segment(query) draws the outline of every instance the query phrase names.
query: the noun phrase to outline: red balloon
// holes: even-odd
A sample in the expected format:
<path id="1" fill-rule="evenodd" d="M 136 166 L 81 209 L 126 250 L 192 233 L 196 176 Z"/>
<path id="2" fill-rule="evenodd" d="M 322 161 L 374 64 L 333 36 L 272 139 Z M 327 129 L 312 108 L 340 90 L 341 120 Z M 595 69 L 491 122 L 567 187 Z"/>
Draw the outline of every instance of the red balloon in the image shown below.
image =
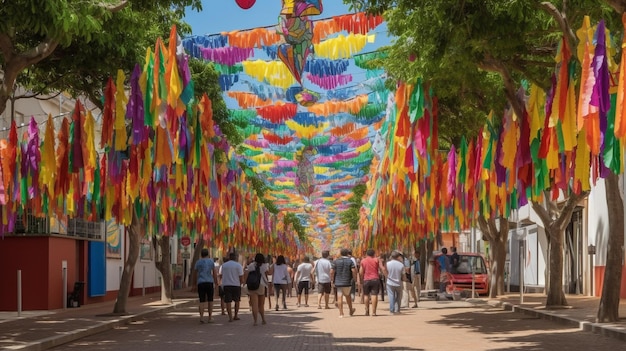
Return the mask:
<path id="1" fill-rule="evenodd" d="M 243 9 L 248 9 L 252 7 L 255 4 L 256 0 L 236 0 L 236 3 Z"/>

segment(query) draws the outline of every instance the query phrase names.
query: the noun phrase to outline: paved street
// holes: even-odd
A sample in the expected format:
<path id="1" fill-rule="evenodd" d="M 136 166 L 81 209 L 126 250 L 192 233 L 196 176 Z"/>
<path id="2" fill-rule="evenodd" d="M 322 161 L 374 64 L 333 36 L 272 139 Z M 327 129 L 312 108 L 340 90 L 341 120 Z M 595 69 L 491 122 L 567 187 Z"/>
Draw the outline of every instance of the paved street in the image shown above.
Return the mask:
<path id="1" fill-rule="evenodd" d="M 241 320 L 229 323 L 227 317 L 219 315 L 218 310 L 213 324 L 199 324 L 196 305 L 189 304 L 148 317 L 53 349 L 58 350 L 197 350 L 201 349 L 220 350 L 439 350 L 447 349 L 482 350 L 617 350 L 624 348 L 625 343 L 619 340 L 569 327 L 539 318 L 486 305 L 471 307 L 455 302 L 422 301 L 419 309 L 409 309 L 400 315 L 391 315 L 385 310 L 386 302 L 379 306 L 379 317 L 363 317 L 364 306 L 356 303 L 357 313 L 354 317 L 338 318 L 338 309 L 318 310 L 315 306 L 296 308 L 293 297 L 288 303 L 289 310 L 283 311 L 270 311 L 267 316 L 268 324 L 264 326 L 252 326 L 252 317 L 246 307 L 241 314 Z"/>

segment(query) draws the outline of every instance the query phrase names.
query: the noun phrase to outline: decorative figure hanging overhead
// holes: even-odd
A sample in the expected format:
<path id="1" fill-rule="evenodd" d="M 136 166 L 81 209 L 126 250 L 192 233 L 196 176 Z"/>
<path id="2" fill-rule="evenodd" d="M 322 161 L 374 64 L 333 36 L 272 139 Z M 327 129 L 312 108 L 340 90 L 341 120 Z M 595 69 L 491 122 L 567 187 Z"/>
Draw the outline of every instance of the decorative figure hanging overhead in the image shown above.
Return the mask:
<path id="1" fill-rule="evenodd" d="M 256 0 L 236 0 L 237 5 L 241 8 L 244 9 L 249 9 L 255 4 Z"/>
<path id="2" fill-rule="evenodd" d="M 310 146 L 303 149 L 301 153 L 297 158 L 298 164 L 296 172 L 297 177 L 296 178 L 297 190 L 302 196 L 309 197 L 311 196 L 315 189 L 315 174 L 312 159 L 314 155 L 314 149 Z"/>
<path id="3" fill-rule="evenodd" d="M 285 39 L 286 43 L 279 45 L 277 55 L 282 62 L 287 66 L 290 72 L 299 84 L 302 85 L 302 76 L 308 57 L 312 50 L 313 28 L 313 23 L 307 16 L 321 15 L 323 9 L 322 0 L 283 0 L 283 7 L 279 18 L 278 31 Z M 319 98 L 319 94 L 305 90 L 297 97 L 299 103 L 304 106 L 308 106 L 315 103 Z"/>

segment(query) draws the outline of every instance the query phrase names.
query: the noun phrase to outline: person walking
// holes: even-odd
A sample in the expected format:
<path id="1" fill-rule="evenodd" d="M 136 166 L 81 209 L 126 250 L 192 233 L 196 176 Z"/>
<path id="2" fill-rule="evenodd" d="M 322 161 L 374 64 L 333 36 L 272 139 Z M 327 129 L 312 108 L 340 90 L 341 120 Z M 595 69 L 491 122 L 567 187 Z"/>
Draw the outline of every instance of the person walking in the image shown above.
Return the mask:
<path id="1" fill-rule="evenodd" d="M 448 253 L 447 248 L 443 247 L 441 250 L 441 255 L 437 259 L 439 266 L 440 272 L 439 283 L 440 293 L 446 293 L 446 288 L 448 281 L 448 272 L 451 272 L 450 265 L 450 259 L 447 254 Z"/>
<path id="2" fill-rule="evenodd" d="M 258 321 L 258 315 L 260 315 L 263 325 L 266 324 L 264 304 L 265 296 L 267 289 L 268 282 L 267 273 L 269 270 L 269 265 L 265 261 L 265 255 L 258 253 L 254 256 L 254 261 L 248 265 L 244 277 L 244 281 L 246 281 L 250 272 L 254 271 L 258 271 L 261 276 L 260 284 L 257 289 L 253 290 L 248 289 L 248 293 L 250 300 L 250 304 L 253 317 L 253 325 L 256 326 Z"/>
<path id="3" fill-rule="evenodd" d="M 402 295 L 402 286 L 404 278 L 404 267 L 402 254 L 398 251 L 392 251 L 391 258 L 386 264 L 385 269 L 386 283 L 390 306 L 390 312 L 393 314 L 399 314 L 400 312 Z"/>
<path id="4" fill-rule="evenodd" d="M 277 258 L 273 268 L 272 276 L 274 288 L 276 295 L 276 304 L 275 308 L 277 312 L 279 309 L 279 301 L 280 293 L 282 290 L 282 299 L 283 309 L 287 309 L 286 303 L 286 299 L 287 289 L 289 282 L 289 274 L 287 265 L 285 259 L 283 255 L 279 255 Z"/>
<path id="5" fill-rule="evenodd" d="M 200 323 L 204 323 L 204 302 L 207 302 L 208 318 L 206 323 L 212 323 L 212 314 L 214 297 L 215 281 L 217 277 L 217 270 L 213 259 L 209 258 L 209 250 L 205 248 L 201 249 L 201 259 L 196 262 L 195 266 L 197 281 L 197 288 L 199 299 L 199 307 Z"/>
<path id="6" fill-rule="evenodd" d="M 268 281 L 267 294 L 268 306 L 270 310 L 272 309 L 272 305 L 271 298 L 274 294 L 273 282 L 272 275 L 274 263 L 275 259 L 271 256 L 273 255 L 268 254 L 266 260 L 267 265 L 268 263 L 269 270 L 267 275 Z"/>
<path id="7" fill-rule="evenodd" d="M 343 318 L 344 315 L 343 310 L 343 298 L 344 296 L 348 307 L 350 317 L 355 314 L 356 309 L 352 307 L 351 291 L 352 281 L 356 275 L 356 268 L 353 261 L 348 256 L 349 250 L 344 248 L 340 250 L 341 257 L 333 261 L 330 275 L 332 284 L 337 288 L 338 299 L 339 317 Z"/>
<path id="8" fill-rule="evenodd" d="M 304 256 L 302 264 L 298 265 L 295 276 L 295 280 L 297 283 L 297 306 L 300 307 L 302 294 L 304 292 L 305 297 L 304 298 L 305 300 L 304 307 L 309 307 L 308 303 L 309 295 L 309 291 L 310 285 L 312 281 L 312 275 L 313 267 L 308 256 Z"/>
<path id="9" fill-rule="evenodd" d="M 241 295 L 241 287 L 244 283 L 243 276 L 244 274 L 242 265 L 237 262 L 237 257 L 236 253 L 232 252 L 229 255 L 229 260 L 222 265 L 221 268 L 220 278 L 223 284 L 224 296 L 224 300 L 229 318 L 229 322 L 241 319 L 238 317 Z M 234 309 L 234 316 L 233 313 L 232 304 L 233 300 L 235 304 Z"/>
<path id="10" fill-rule="evenodd" d="M 314 278 L 318 284 L 318 309 L 322 308 L 321 306 L 322 298 L 324 298 L 325 304 L 325 309 L 330 309 L 329 305 L 329 301 L 331 290 L 331 281 L 330 272 L 332 267 L 331 263 L 328 258 L 330 254 L 328 250 L 324 250 L 322 253 L 322 258 L 318 259 L 315 265 L 314 270 Z"/>
<path id="11" fill-rule="evenodd" d="M 360 269 L 360 276 L 362 284 L 362 293 L 364 297 L 365 312 L 365 316 L 370 316 L 370 299 L 371 301 L 371 315 L 376 316 L 378 297 L 380 288 L 379 273 L 381 269 L 380 261 L 376 258 L 374 249 L 369 248 L 366 253 L 366 258 L 361 260 Z"/>
<path id="12" fill-rule="evenodd" d="M 413 276 L 412 283 L 412 294 L 415 294 L 415 304 L 411 307 L 417 308 L 420 301 L 421 287 L 421 273 L 420 252 L 417 250 L 415 250 L 414 255 L 414 261 L 412 265 L 412 272 Z"/>

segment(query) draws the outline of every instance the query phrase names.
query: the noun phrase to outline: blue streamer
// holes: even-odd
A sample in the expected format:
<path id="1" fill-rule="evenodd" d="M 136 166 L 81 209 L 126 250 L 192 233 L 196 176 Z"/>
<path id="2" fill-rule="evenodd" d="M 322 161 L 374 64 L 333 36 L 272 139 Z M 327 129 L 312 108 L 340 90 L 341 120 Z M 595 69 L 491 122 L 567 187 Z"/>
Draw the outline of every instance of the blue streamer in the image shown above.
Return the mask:
<path id="1" fill-rule="evenodd" d="M 311 60 L 308 60 L 305 65 L 305 71 L 319 77 L 333 76 L 338 75 L 344 73 L 347 69 L 349 65 L 349 60 L 345 59 L 336 60 L 322 59 L 315 59 Z"/>
<path id="2" fill-rule="evenodd" d="M 305 126 L 309 126 L 313 125 L 318 126 L 325 121 L 325 118 L 316 116 L 314 113 L 306 112 L 299 112 L 294 116 L 293 120 L 299 124 L 300 125 Z"/>
<path id="3" fill-rule="evenodd" d="M 238 74 L 234 74 L 232 75 L 220 75 L 219 80 L 219 84 L 222 91 L 226 91 L 230 89 L 235 83 L 239 81 L 239 76 Z"/>
<path id="4" fill-rule="evenodd" d="M 277 45 L 265 46 L 266 45 L 262 46 L 262 47 L 264 51 L 272 60 L 276 60 L 277 58 L 278 47 Z"/>

